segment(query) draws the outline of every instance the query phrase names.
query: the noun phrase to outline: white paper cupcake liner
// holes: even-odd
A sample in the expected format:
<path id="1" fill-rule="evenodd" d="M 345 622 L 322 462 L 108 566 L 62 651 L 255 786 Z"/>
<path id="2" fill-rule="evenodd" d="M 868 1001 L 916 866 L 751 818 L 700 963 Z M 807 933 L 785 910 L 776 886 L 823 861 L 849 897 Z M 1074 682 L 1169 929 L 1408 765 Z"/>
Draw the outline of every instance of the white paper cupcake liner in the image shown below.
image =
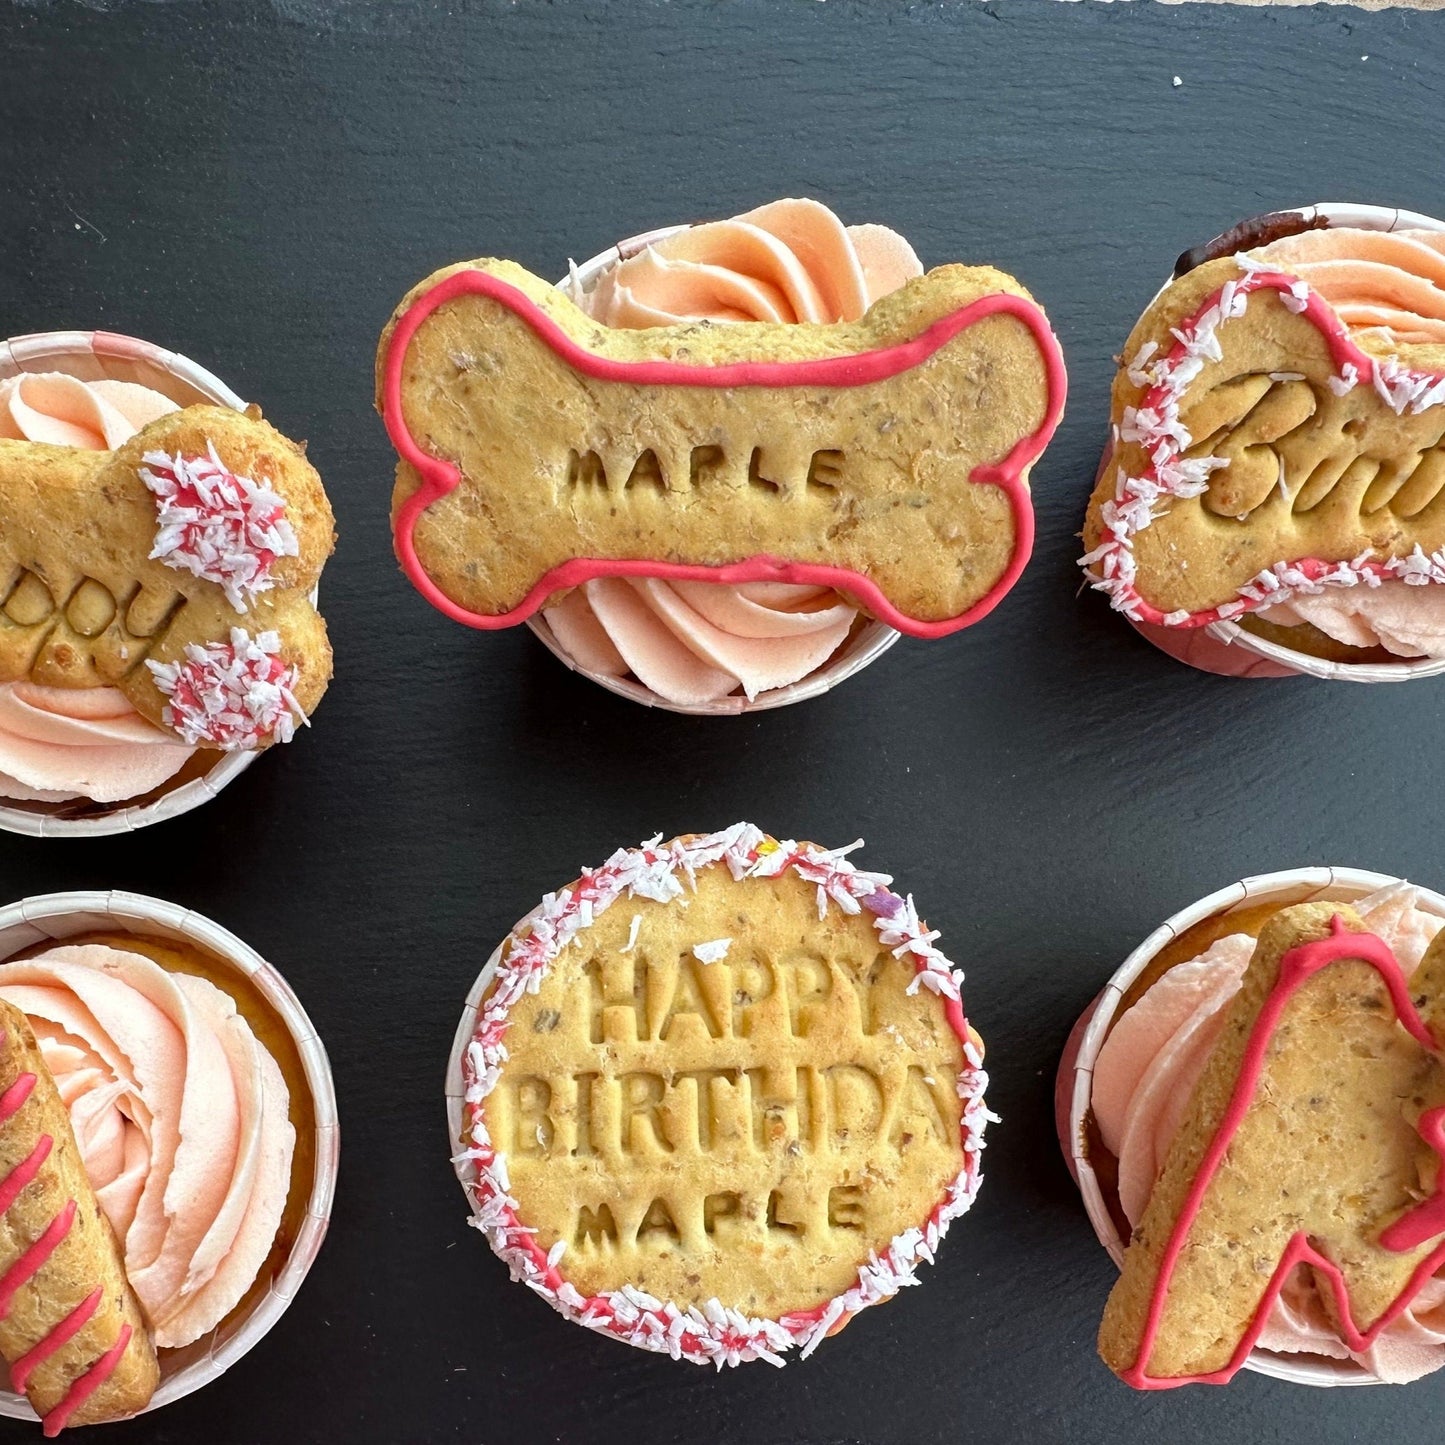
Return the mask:
<path id="1" fill-rule="evenodd" d="M 560 661 L 579 674 L 616 694 L 647 706 L 690 715 L 728 716 L 767 710 L 818 697 L 868 665 L 899 640 L 900 633 L 883 623 L 866 618 L 827 663 L 796 682 L 761 693 L 751 700 L 740 694 L 693 704 L 680 704 L 667 699 L 634 678 L 599 673 L 581 666 L 554 636 L 542 610 L 527 619 L 527 626 Z M 579 265 L 557 286 L 572 295 L 589 289 L 606 270 L 660 240 L 689 228 L 682 224 L 655 229 L 620 242 Z"/>
<path id="2" fill-rule="evenodd" d="M 1126 993 L 1162 949 L 1191 926 L 1249 904 L 1268 902 L 1282 906 L 1319 899 L 1350 902 L 1401 880 L 1390 875 L 1342 867 L 1316 867 L 1280 871 L 1243 880 L 1210 895 L 1169 918 L 1133 950 L 1077 1024 L 1065 1048 L 1056 1083 L 1056 1113 L 1062 1147 L 1096 1234 L 1117 1265 L 1122 1265 L 1126 1241 L 1121 1238 L 1086 1149 L 1086 1120 L 1090 1108 L 1094 1065 Z M 1255 1348 L 1246 1361 L 1245 1368 L 1286 1381 L 1315 1386 L 1380 1385 L 1379 1378 L 1350 1359 L 1339 1360 L 1310 1353 L 1290 1354 Z M 1445 895 L 1419 887 L 1419 906 L 1445 919 Z"/>
<path id="3" fill-rule="evenodd" d="M 103 331 L 59 331 L 18 336 L 0 344 L 0 381 L 23 372 L 61 371 L 85 382 L 106 379 L 134 382 L 160 392 L 182 406 L 206 403 L 244 410 L 245 402 L 222 381 L 190 359 L 139 339 Z M 0 798 L 0 830 L 38 837 L 99 836 L 127 832 L 176 816 L 207 802 L 250 765 L 258 754 L 250 751 L 225 754 L 204 776 L 182 783 L 145 804 L 119 804 L 107 811 L 76 818 L 61 817 Z"/>
<path id="4" fill-rule="evenodd" d="M 1425 658 L 1388 663 L 1348 663 L 1319 658 L 1256 635 L 1233 621 L 1218 621 L 1201 628 L 1186 629 L 1131 622 L 1135 630 L 1161 650 L 1196 669 L 1227 676 L 1256 678 L 1304 675 L 1327 680 L 1367 683 L 1400 682 L 1445 674 L 1445 658 Z M 1326 216 L 1333 225 L 1389 232 L 1404 229 L 1445 230 L 1445 221 L 1412 211 L 1363 204 L 1326 202 L 1302 207 L 1281 208 L 1309 219 Z M 1167 281 L 1150 301 L 1151 306 L 1171 283 Z M 1107 463 L 1109 451 L 1107 447 L 1102 465 Z"/>
<path id="5" fill-rule="evenodd" d="M 226 1371 L 265 1336 L 290 1304 L 320 1250 L 330 1217 L 339 1161 L 339 1125 L 331 1071 L 325 1049 L 301 1004 L 283 977 L 243 941 L 202 915 L 134 892 L 58 892 L 31 897 L 0 909 L 0 963 L 35 945 L 96 931 L 120 931 L 199 947 L 211 962 L 228 967 L 248 979 L 270 1005 L 292 1039 L 301 1062 L 315 1122 L 315 1161 L 304 1218 L 288 1256 L 263 1295 L 226 1319 L 207 1336 L 181 1349 L 162 1354 L 160 1384 L 143 1414 L 189 1395 Z M 0 1389 L 0 1416 L 37 1421 L 24 1396 Z"/>

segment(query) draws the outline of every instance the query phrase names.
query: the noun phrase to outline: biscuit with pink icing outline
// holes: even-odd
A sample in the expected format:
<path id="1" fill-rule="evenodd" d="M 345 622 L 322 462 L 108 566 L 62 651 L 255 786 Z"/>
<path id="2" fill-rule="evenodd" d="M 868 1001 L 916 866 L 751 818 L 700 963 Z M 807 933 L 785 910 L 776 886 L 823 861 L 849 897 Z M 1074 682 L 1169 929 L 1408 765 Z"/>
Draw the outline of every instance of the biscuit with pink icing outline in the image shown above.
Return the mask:
<path id="1" fill-rule="evenodd" d="M 1142 1389 L 1229 1381 L 1248 1357 L 1290 1272 L 1311 1269 L 1336 1329 L 1351 1350 L 1364 1350 L 1398 1316 L 1445 1261 L 1445 1060 L 1445 933 L 1437 938 L 1409 978 L 1388 947 L 1343 903 L 1309 903 L 1282 908 L 1263 925 L 1249 966 L 1127 1249 L 1122 1272 L 1106 1306 L 1099 1337 L 1100 1355 L 1128 1383 Z"/>
<path id="2" fill-rule="evenodd" d="M 52 687 L 118 687 L 141 714 L 197 745 L 226 749 L 261 747 L 286 738 L 318 703 L 331 674 L 331 653 L 324 624 L 310 597 L 334 541 L 332 515 L 320 479 L 299 448 L 252 412 L 197 405 L 166 414 L 114 451 L 97 451 L 0 438 L 0 683 L 27 680 Z"/>
<path id="3" fill-rule="evenodd" d="M 1017 580 L 1032 546 L 1033 518 L 1026 479 L 1062 414 L 1065 384 L 1061 353 L 1041 309 L 1015 280 L 988 267 L 945 266 L 909 282 L 853 322 L 833 325 L 705 322 L 624 332 L 595 323 L 556 289 L 509 261 L 479 260 L 440 270 L 407 295 L 382 334 L 377 360 L 377 404 L 401 459 L 392 501 L 397 554 L 414 585 L 445 614 L 481 629 L 518 624 L 557 593 L 597 576 L 645 576 L 725 582 L 773 580 L 834 586 L 895 628 L 921 636 L 945 635 L 986 615 Z"/>
<path id="4" fill-rule="evenodd" d="M 1420 585 L 1445 582 L 1445 344 L 1393 344 L 1379 331 L 1352 337 L 1332 307 L 1298 278 L 1242 256 L 1213 259 L 1172 283 L 1147 310 L 1128 341 L 1113 395 L 1113 450 L 1091 498 L 1084 530 L 1085 566 L 1115 607 L 1136 622 L 1186 629 L 1234 619 L 1296 595 L 1377 584 L 1392 577 Z"/>

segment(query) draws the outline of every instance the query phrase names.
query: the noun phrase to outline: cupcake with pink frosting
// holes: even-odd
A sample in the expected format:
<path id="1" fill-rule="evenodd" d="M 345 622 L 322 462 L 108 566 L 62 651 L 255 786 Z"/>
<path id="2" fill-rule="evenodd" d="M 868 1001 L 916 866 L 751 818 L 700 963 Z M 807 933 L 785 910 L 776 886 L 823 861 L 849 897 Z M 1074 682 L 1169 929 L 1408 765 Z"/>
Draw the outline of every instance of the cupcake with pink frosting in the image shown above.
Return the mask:
<path id="1" fill-rule="evenodd" d="M 1167 923 L 1134 952 L 1073 1030 L 1060 1068 L 1056 1095 L 1060 1139 L 1100 1239 L 1119 1263 L 1132 1229 L 1139 1223 L 1244 976 L 1260 929 L 1282 906 L 1313 899 L 1349 901 L 1369 931 L 1384 941 L 1406 972 L 1412 973 L 1445 921 L 1445 898 L 1397 879 L 1340 869 L 1313 869 L 1254 878 L 1202 901 Z M 1306 1384 L 1406 1383 L 1445 1367 L 1445 1276 L 1427 1281 L 1410 1306 L 1363 1351 L 1351 1350 L 1332 1323 L 1321 1279 L 1301 1265 L 1287 1279 L 1248 1362 L 1251 1368 Z"/>
<path id="2" fill-rule="evenodd" d="M 185 727 L 167 728 L 138 711 L 122 689 L 97 677 L 93 686 L 22 677 L 0 684 L 0 828 L 42 836 L 124 831 L 183 812 L 210 798 L 254 760 L 254 747 L 210 746 L 204 737 L 187 737 Z M 22 443 L 103 453 L 122 448 L 150 425 L 198 404 L 245 411 L 245 404 L 221 381 L 186 358 L 137 339 L 106 332 L 52 332 L 0 341 L 0 444 Z M 24 575 L 0 609 L 0 628 L 34 623 Z M 280 548 L 276 555 L 293 555 L 295 539 L 280 526 L 246 543 Z M 182 534 L 189 515 L 172 506 Z"/>
<path id="3" fill-rule="evenodd" d="M 1322 204 L 1247 220 L 1180 257 L 1174 279 L 1220 257 L 1237 256 L 1242 274 L 1262 269 L 1296 278 L 1298 296 L 1313 295 L 1325 303 L 1355 346 L 1390 365 L 1402 346 L 1437 373 L 1445 373 L 1445 223 L 1423 215 L 1367 205 Z M 1404 680 L 1445 671 L 1445 587 L 1422 584 L 1440 580 L 1430 569 L 1408 566 L 1382 577 L 1366 576 L 1359 585 L 1287 589 L 1276 602 L 1197 629 L 1132 618 L 1135 628 L 1164 650 L 1204 670 L 1239 676 L 1308 675 L 1362 681 Z M 1288 500 L 1315 478 L 1285 476 L 1279 486 Z M 1096 486 L 1110 476 L 1115 446 L 1111 441 L 1103 457 Z M 1374 459 L 1383 480 L 1389 473 L 1391 458 Z M 1295 378 L 1281 373 L 1271 378 L 1284 383 Z"/>
<path id="4" fill-rule="evenodd" d="M 896 631 L 863 615 L 847 597 L 829 588 L 766 581 L 735 585 L 642 578 L 595 578 L 552 602 L 532 628 L 566 663 L 613 690 L 671 710 L 722 713 L 775 706 L 816 695 L 867 663 L 898 639 Z M 845 226 L 829 208 L 813 200 L 785 198 L 727 220 L 669 229 L 629 241 L 573 270 L 563 288 L 589 316 L 608 326 L 628 329 L 701 322 L 829 323 L 859 319 L 875 301 L 924 271 L 905 238 L 882 225 Z"/>
<path id="5" fill-rule="evenodd" d="M 153 1410 L 203 1386 L 240 1357 L 270 1329 L 293 1299 L 324 1238 L 337 1169 L 337 1125 L 330 1069 L 313 1027 L 281 976 L 238 939 L 201 916 L 136 894 L 49 894 L 0 909 L 0 999 L 24 1013 L 69 1117 L 86 1175 L 110 1228 L 159 1360 L 160 1383 L 147 1408 Z M 25 1397 L 7 1390 L 0 1372 L 0 1414 L 32 1419 Z"/>
<path id="6" fill-rule="evenodd" d="M 0 684 L 0 803 L 112 805 L 152 793 L 176 777 L 198 751 L 143 718 L 116 687 L 69 689 L 20 681 Z M 0 380 L 0 438 L 99 451 L 116 449 L 157 417 L 180 409 L 175 401 L 148 386 L 107 378 L 87 381 L 58 372 L 22 372 Z"/>

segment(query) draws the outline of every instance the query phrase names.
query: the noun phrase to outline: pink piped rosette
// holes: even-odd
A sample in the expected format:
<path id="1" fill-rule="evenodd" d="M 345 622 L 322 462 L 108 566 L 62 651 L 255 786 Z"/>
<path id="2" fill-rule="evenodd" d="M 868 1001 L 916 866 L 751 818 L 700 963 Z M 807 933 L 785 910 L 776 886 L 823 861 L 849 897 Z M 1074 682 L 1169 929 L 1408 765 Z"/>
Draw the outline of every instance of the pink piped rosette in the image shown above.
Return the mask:
<path id="1" fill-rule="evenodd" d="M 1263 903 L 1285 906 L 1318 900 L 1353 902 L 1402 881 L 1393 876 L 1345 867 L 1317 867 L 1286 870 L 1247 878 L 1211 894 L 1166 920 L 1135 948 L 1080 1017 L 1066 1043 L 1055 1082 L 1055 1119 L 1060 1145 L 1097 1237 L 1117 1266 L 1121 1267 L 1127 1242 L 1116 1221 L 1117 1199 L 1111 1200 L 1090 1159 L 1086 1143 L 1093 1092 L 1094 1069 L 1104 1043 L 1119 1016 L 1121 1002 L 1160 952 L 1187 930 L 1204 921 Z M 1255 1346 L 1243 1368 L 1293 1383 L 1327 1387 L 1381 1384 L 1385 1381 L 1353 1360 L 1309 1352 L 1279 1352 Z M 1416 907 L 1445 920 L 1445 896 L 1416 885 Z"/>
<path id="2" fill-rule="evenodd" d="M 274 655 L 280 645 L 274 635 L 234 629 L 229 643 L 190 647 L 180 662 L 150 665 L 169 701 L 165 718 L 183 744 L 219 751 L 223 755 L 199 777 L 191 769 L 134 802 L 86 807 L 79 816 L 67 816 L 72 810 L 0 797 L 0 829 L 35 836 L 96 836 L 130 831 L 185 813 L 211 799 L 254 761 L 256 740 L 271 733 L 286 742 L 305 719 L 290 692 L 295 677 Z M 297 542 L 279 497 L 252 479 L 231 474 L 212 453 L 194 458 L 147 453 L 141 475 L 157 504 L 157 535 L 152 557 L 223 587 L 231 604 L 244 614 L 248 600 L 272 587 L 271 568 L 279 558 L 296 555 Z M 0 343 L 0 381 L 28 373 L 63 373 L 83 382 L 123 382 L 142 386 L 179 406 L 209 404 L 244 410 L 245 402 L 220 379 L 187 358 L 140 339 L 102 331 L 28 334 Z"/>
<path id="3" fill-rule="evenodd" d="M 333 1082 L 326 1051 L 297 997 L 280 973 L 243 941 L 202 915 L 161 900 L 121 891 L 40 894 L 0 908 L 0 964 L 41 946 L 72 941 L 81 935 L 124 933 L 192 948 L 204 955 L 222 986 L 227 973 L 248 982 L 262 997 L 277 1027 L 290 1037 L 299 1060 L 308 1102 L 299 1117 L 315 1120 L 312 1142 L 313 1163 L 309 1177 L 292 1176 L 291 1191 L 304 1190 L 305 1209 L 288 1252 L 262 1289 L 255 1289 L 212 1330 L 182 1348 L 161 1350 L 161 1382 L 143 1414 L 147 1414 L 202 1388 L 246 1355 L 277 1323 L 294 1298 L 316 1258 L 327 1232 L 339 1163 L 339 1124 Z M 33 1422 L 38 1419 L 24 1396 L 8 1388 L 9 1380 L 0 1372 L 0 1416 Z"/>
<path id="4" fill-rule="evenodd" d="M 632 1345 L 719 1369 L 761 1359 L 781 1367 L 792 1349 L 803 1359 L 854 1315 L 919 1282 L 918 1266 L 932 1260 L 952 1221 L 968 1211 L 979 1189 L 986 1122 L 995 1119 L 983 1102 L 988 1079 L 962 1010 L 961 973 L 933 944 L 938 934 L 921 924 L 911 898 L 890 891 L 890 876 L 858 870 L 844 856 L 860 845 L 833 850 L 773 839 L 751 824 L 740 823 L 718 833 L 663 844 L 660 835 L 635 849 L 618 849 L 600 869 L 585 871 L 579 884 L 549 896 L 514 928 L 514 940 L 494 951 L 467 998 L 453 1043 L 445 1084 L 449 1135 L 463 1147 L 452 1163 L 472 1208 L 472 1222 L 518 1279 L 566 1318 Z M 925 987 L 944 1001 L 951 1027 L 963 1042 L 964 1066 L 958 1077 L 964 1165 L 928 1217 L 865 1261 L 852 1288 L 815 1309 L 771 1319 L 746 1316 L 714 1299 L 701 1306 L 680 1307 L 631 1287 L 587 1298 L 564 1277 L 561 1245 L 542 1252 L 510 1194 L 506 1156 L 493 1146 L 478 1108 L 499 1080 L 510 1010 L 578 933 L 615 902 L 633 896 L 683 905 L 695 871 L 716 864 L 727 866 L 734 879 L 776 877 L 790 870 L 816 886 L 820 919 L 830 907 L 871 914 L 881 944 L 898 957 L 909 955 L 917 968 L 909 993 Z"/>
<path id="5" fill-rule="evenodd" d="M 1384 563 L 1336 564 L 1321 575 L 1281 563 L 1256 579 L 1236 602 L 1226 604 L 1204 626 L 1183 628 L 1116 603 L 1134 629 L 1160 650 L 1198 670 L 1239 678 L 1272 678 L 1304 675 L 1323 679 L 1372 683 L 1405 681 L 1445 674 L 1445 657 L 1425 657 L 1386 663 L 1337 662 L 1294 649 L 1240 627 L 1237 618 L 1261 604 L 1285 599 L 1293 587 L 1308 592 L 1332 585 L 1370 585 L 1371 578 L 1440 583 L 1445 575 L 1437 560 L 1418 555 Z M 1272 283 L 1267 272 L 1246 260 L 1241 263 L 1241 279 L 1218 316 L 1201 318 L 1208 331 L 1180 341 L 1179 357 L 1126 358 L 1133 364 L 1156 369 L 1166 398 L 1171 386 L 1181 390 L 1196 367 L 1193 357 L 1206 354 L 1214 328 L 1241 314 L 1250 293 Z M 1414 212 L 1363 204 L 1322 203 L 1288 210 L 1306 218 L 1327 217 L 1332 226 L 1388 232 L 1405 229 L 1445 231 L 1445 221 Z M 1445 402 L 1441 378 L 1413 374 L 1387 360 L 1373 366 L 1369 380 L 1396 411 Z M 1108 590 L 1111 583 L 1128 583 L 1127 538 L 1118 533 L 1084 561 Z M 1208 484 L 1207 468 L 1200 476 L 1197 463 L 1180 461 L 1165 475 L 1146 479 L 1161 495 L 1194 496 Z M 1169 452 L 1184 450 L 1188 443 L 1171 432 L 1168 416 L 1143 419 L 1162 424 Z M 1357 368 L 1346 365 L 1336 383 L 1344 390 L 1362 382 Z M 1141 491 L 1129 498 L 1138 522 L 1153 499 Z M 1309 289 L 1296 280 L 1291 290 L 1293 309 L 1304 309 Z M 1113 447 L 1108 445 L 1100 462 L 1100 473 L 1110 466 Z"/>
<path id="6" fill-rule="evenodd" d="M 681 703 L 666 698 L 632 676 L 594 670 L 579 663 L 555 633 L 544 611 L 537 611 L 525 623 L 554 656 L 572 670 L 620 696 L 647 706 L 685 714 L 726 716 L 767 710 L 818 697 L 869 665 L 898 641 L 900 634 L 883 622 L 861 616 L 846 639 L 826 662 L 797 681 L 764 690 L 751 698 L 736 694 L 703 702 Z M 635 255 L 656 242 L 690 228 L 685 225 L 673 225 L 653 230 L 620 242 L 576 267 L 558 286 L 573 295 L 593 288 L 600 277 L 624 259 Z"/>

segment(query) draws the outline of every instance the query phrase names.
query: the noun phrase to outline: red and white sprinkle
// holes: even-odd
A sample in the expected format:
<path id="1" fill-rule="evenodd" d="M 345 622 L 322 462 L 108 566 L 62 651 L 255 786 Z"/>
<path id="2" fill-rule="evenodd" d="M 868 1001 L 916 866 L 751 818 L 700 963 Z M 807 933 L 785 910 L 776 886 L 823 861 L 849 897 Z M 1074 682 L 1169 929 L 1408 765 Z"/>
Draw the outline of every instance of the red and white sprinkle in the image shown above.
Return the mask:
<path id="1" fill-rule="evenodd" d="M 280 659 L 280 637 L 274 632 L 263 632 L 253 639 L 244 628 L 235 627 L 228 643 L 187 644 L 184 662 L 147 662 L 158 688 L 168 699 L 162 718 L 190 745 L 215 747 L 230 751 L 255 747 L 268 737 L 280 742 L 291 741 L 297 721 L 307 722 L 293 691 L 299 674 Z"/>
<path id="2" fill-rule="evenodd" d="M 961 1125 L 964 1166 L 922 1225 L 897 1236 L 882 1255 L 871 1254 L 850 1290 L 817 1308 L 772 1320 L 746 1316 L 714 1300 L 684 1309 L 629 1287 L 587 1298 L 559 1272 L 560 1254 L 541 1250 L 511 1194 L 505 1154 L 493 1148 L 480 1106 L 499 1081 L 511 1008 L 525 993 L 536 993 L 548 968 L 577 935 L 620 898 L 643 897 L 666 903 L 684 898 L 699 869 L 723 863 L 735 879 L 777 877 L 790 868 L 817 887 L 820 918 L 830 902 L 848 914 L 869 912 L 881 942 L 899 956 L 910 954 L 918 972 L 908 991 L 924 986 L 948 1000 L 959 1001 L 962 975 L 933 944 L 938 933 L 921 925 L 912 901 L 889 891 L 890 876 L 856 869 L 845 857 L 862 842 L 834 851 L 772 838 L 750 824 L 740 823 L 719 833 L 662 845 L 661 834 L 636 849 L 618 849 L 600 869 L 585 871 L 575 886 L 547 896 L 527 921 L 531 930 L 506 948 L 464 1057 L 463 1076 L 469 1116 L 469 1146 L 457 1157 L 471 1166 L 472 1221 L 516 1278 L 547 1300 L 564 1317 L 639 1347 L 722 1368 L 760 1359 L 780 1367 L 795 1346 L 805 1358 L 840 1320 L 917 1283 L 917 1264 L 931 1261 L 952 1220 L 966 1212 L 979 1191 L 985 1124 L 994 1118 L 983 1101 L 988 1079 L 976 1044 L 967 1040 L 956 1089 L 963 1102 Z M 695 947 L 697 956 L 727 941 Z M 629 945 L 635 944 L 638 918 L 634 916 Z"/>
<path id="3" fill-rule="evenodd" d="M 159 451 L 145 452 L 138 475 L 156 499 L 158 529 L 150 558 L 222 586 L 232 607 L 243 613 L 248 609 L 242 593 L 252 597 L 272 587 L 271 567 L 278 557 L 299 555 L 297 538 L 285 515 L 285 501 L 269 487 L 228 470 L 209 440 L 205 456 L 170 455 Z"/>

